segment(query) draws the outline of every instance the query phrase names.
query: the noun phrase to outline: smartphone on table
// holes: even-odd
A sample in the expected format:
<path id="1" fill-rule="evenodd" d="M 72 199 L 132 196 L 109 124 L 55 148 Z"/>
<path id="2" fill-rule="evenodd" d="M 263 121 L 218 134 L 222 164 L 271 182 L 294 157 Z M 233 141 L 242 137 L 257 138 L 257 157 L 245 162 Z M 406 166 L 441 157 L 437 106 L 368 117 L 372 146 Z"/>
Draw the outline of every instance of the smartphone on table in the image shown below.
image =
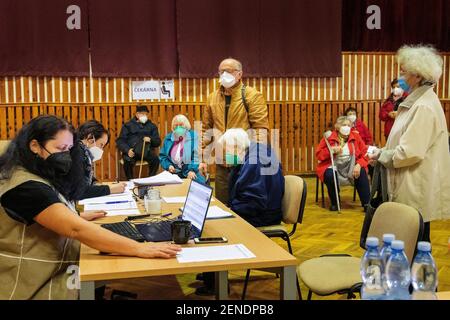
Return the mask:
<path id="1" fill-rule="evenodd" d="M 206 237 L 204 238 L 194 238 L 194 243 L 198 244 L 215 243 L 224 243 L 228 242 L 228 239 L 224 237 Z"/>

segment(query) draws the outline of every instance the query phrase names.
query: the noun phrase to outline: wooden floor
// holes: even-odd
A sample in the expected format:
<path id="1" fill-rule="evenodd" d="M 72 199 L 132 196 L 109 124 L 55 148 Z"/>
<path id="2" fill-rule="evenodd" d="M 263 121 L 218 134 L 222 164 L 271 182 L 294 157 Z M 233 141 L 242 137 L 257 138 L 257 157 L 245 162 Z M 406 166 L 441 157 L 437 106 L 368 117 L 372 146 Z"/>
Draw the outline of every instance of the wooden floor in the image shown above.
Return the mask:
<path id="1" fill-rule="evenodd" d="M 343 204 L 343 210 L 341 214 L 334 213 L 320 207 L 315 201 L 315 178 L 307 178 L 308 190 L 308 196 L 303 223 L 299 227 L 292 239 L 294 254 L 301 262 L 328 253 L 346 253 L 359 257 L 364 253 L 359 246 L 360 229 L 364 216 L 358 200 L 352 203 L 352 187 L 343 188 L 341 196 Z M 138 294 L 138 299 L 210 299 L 214 297 L 200 297 L 195 295 L 194 290 L 203 283 L 195 280 L 195 274 L 189 274 L 180 276 L 158 277 L 143 279 L 120 281 L 108 284 L 105 297 L 109 299 L 112 289 L 130 291 Z M 431 237 L 433 248 L 433 254 L 439 270 L 439 291 L 450 291 L 450 251 L 448 245 L 450 234 L 450 221 L 439 221 L 431 223 Z M 247 299 L 279 299 L 279 280 L 272 274 L 252 270 L 252 275 L 247 294 Z M 230 280 L 230 299 L 239 299 L 242 292 L 245 270 L 241 272 L 231 272 L 229 276 Z M 313 299 L 345 299 L 345 297 L 336 295 L 325 297 L 313 296 Z M 301 284 L 303 298 L 307 297 L 307 288 Z M 283 240 L 277 241 L 282 247 L 286 248 Z"/>

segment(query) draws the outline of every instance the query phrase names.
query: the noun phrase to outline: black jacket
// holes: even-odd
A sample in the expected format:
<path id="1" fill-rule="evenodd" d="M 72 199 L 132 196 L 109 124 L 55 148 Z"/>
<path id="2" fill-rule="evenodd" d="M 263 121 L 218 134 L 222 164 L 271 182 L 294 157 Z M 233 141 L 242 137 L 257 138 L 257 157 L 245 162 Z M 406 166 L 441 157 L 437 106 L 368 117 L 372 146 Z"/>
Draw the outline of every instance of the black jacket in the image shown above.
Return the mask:
<path id="1" fill-rule="evenodd" d="M 127 154 L 130 149 L 133 148 L 136 154 L 136 145 L 142 145 L 141 143 L 144 137 L 151 137 L 150 148 L 156 148 L 160 146 L 161 142 L 157 126 L 149 120 L 144 124 L 140 123 L 136 118 L 134 118 L 123 125 L 119 136 L 116 141 L 117 147 L 122 153 Z"/>
<path id="2" fill-rule="evenodd" d="M 83 194 L 76 200 L 80 200 L 88 198 L 96 197 L 105 196 L 110 194 L 110 190 L 109 186 L 103 185 L 96 185 L 95 182 L 97 181 L 93 174 L 93 163 L 92 159 L 93 159 L 92 155 L 86 146 L 80 141 L 75 147 L 80 148 L 83 155 L 83 162 L 79 164 L 83 166 L 84 176 L 84 182 L 85 182 L 83 186 L 84 190 Z"/>

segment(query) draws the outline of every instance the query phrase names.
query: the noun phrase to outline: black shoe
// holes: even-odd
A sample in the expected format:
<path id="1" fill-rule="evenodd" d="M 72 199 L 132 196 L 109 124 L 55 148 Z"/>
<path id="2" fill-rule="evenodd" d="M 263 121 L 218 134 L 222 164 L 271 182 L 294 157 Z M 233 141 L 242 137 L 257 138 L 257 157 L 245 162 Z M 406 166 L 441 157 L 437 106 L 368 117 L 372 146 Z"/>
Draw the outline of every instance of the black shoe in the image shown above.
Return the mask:
<path id="1" fill-rule="evenodd" d="M 331 205 L 329 210 L 332 211 L 338 211 L 338 209 L 337 205 Z"/>
<path id="2" fill-rule="evenodd" d="M 104 296 L 105 292 L 106 286 L 100 286 L 102 287 L 95 288 L 95 300 L 105 300 Z"/>
<path id="3" fill-rule="evenodd" d="M 201 286 L 203 287 L 200 287 L 195 290 L 195 294 L 201 296 L 211 296 L 215 295 L 215 290 L 206 286 Z"/>
<path id="4" fill-rule="evenodd" d="M 196 275 L 196 280 L 200 281 L 204 281 L 204 278 L 203 273 L 200 273 Z"/>
<path id="5" fill-rule="evenodd" d="M 111 295 L 111 300 L 136 300 L 137 298 L 137 294 L 124 291 L 117 290 L 113 290 L 112 294 Z"/>

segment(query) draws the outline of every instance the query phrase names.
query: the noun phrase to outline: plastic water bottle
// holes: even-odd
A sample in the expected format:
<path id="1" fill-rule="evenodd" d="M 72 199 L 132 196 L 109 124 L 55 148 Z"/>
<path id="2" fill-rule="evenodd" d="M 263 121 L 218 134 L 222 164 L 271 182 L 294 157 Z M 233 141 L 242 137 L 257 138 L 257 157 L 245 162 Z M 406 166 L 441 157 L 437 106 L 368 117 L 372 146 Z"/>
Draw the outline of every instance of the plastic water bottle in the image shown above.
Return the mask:
<path id="1" fill-rule="evenodd" d="M 406 254 L 404 252 L 404 242 L 399 240 L 394 240 L 391 245 L 392 251 L 391 255 L 387 262 L 385 270 L 386 282 L 388 289 L 387 295 L 387 299 L 392 300 L 410 300 L 409 287 L 411 280 L 411 274 L 409 264 Z"/>
<path id="2" fill-rule="evenodd" d="M 375 237 L 370 237 L 366 239 L 366 251 L 362 258 L 360 270 L 363 281 L 363 285 L 361 289 L 361 298 L 365 300 L 380 300 L 384 299 L 385 291 L 382 285 L 382 277 L 384 269 L 383 263 L 378 249 L 379 240 Z"/>
<path id="3" fill-rule="evenodd" d="M 391 244 L 395 239 L 395 235 L 393 234 L 384 234 L 383 237 L 383 246 L 381 249 L 380 254 L 382 258 L 384 265 L 386 265 L 387 261 L 389 258 L 392 252 Z"/>
<path id="4" fill-rule="evenodd" d="M 418 242 L 418 251 L 413 263 L 412 268 L 412 283 L 414 290 L 412 298 L 415 300 L 436 300 L 437 298 L 435 293 L 437 286 L 438 282 L 437 277 L 437 270 L 434 259 L 431 254 L 431 244 L 428 242 Z"/>
<path id="5" fill-rule="evenodd" d="M 392 252 L 391 244 L 395 239 L 395 235 L 393 234 L 384 234 L 383 237 L 383 245 L 380 251 L 380 253 L 383 263 L 384 267 L 384 271 L 386 269 L 386 265 L 389 258 Z M 387 286 L 385 273 L 383 273 L 382 278 L 382 282 L 384 290 L 387 292 L 388 288 Z"/>

